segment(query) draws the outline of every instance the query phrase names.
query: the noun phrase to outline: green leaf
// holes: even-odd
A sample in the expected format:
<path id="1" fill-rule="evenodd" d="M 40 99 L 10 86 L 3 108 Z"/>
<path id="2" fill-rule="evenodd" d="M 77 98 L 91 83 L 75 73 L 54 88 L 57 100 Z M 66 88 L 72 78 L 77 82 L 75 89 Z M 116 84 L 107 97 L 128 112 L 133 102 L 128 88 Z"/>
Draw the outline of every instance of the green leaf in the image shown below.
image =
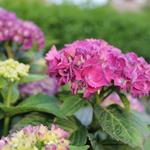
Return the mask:
<path id="1" fill-rule="evenodd" d="M 61 87 L 62 92 L 63 91 L 70 91 L 70 84 L 68 83 L 64 85 Z"/>
<path id="2" fill-rule="evenodd" d="M 145 141 L 144 146 L 144 150 L 149 150 L 150 148 L 150 135 Z"/>
<path id="3" fill-rule="evenodd" d="M 32 96 L 26 99 L 21 103 L 18 106 L 14 107 L 6 108 L 2 110 L 5 111 L 6 111 L 9 116 L 11 116 L 24 113 L 31 112 L 40 112 L 52 114 L 57 116 L 61 118 L 61 117 L 63 118 L 64 116 L 60 110 L 58 101 L 57 100 L 55 97 L 46 95 L 47 94 L 37 94 L 39 95 Z"/>
<path id="4" fill-rule="evenodd" d="M 69 95 L 71 96 L 66 96 L 66 98 L 61 108 L 62 113 L 66 115 L 67 116 L 71 116 L 82 107 L 87 103 L 84 99 L 79 96 L 75 95 Z"/>
<path id="5" fill-rule="evenodd" d="M 76 146 L 70 145 L 69 149 L 70 147 L 70 150 L 88 150 L 89 146 L 88 145 L 82 146 Z"/>
<path id="6" fill-rule="evenodd" d="M 0 89 L 5 87 L 7 84 L 7 82 L 4 78 L 0 77 Z"/>
<path id="7" fill-rule="evenodd" d="M 3 103 L 0 103 L 0 120 L 4 118 L 5 114 L 3 110 L 4 108 L 5 110 L 5 107 Z"/>
<path id="8" fill-rule="evenodd" d="M 125 107 L 125 108 L 129 109 L 130 107 L 130 103 L 125 94 L 121 93 L 119 93 L 120 98 Z"/>
<path id="9" fill-rule="evenodd" d="M 0 110 L 0 120 L 4 118 L 4 116 L 5 116 L 3 111 Z"/>
<path id="10" fill-rule="evenodd" d="M 89 134 L 89 136 L 88 134 L 89 140 L 91 144 L 93 150 L 105 150 L 102 144 L 103 143 L 100 143 L 96 136 L 93 134 Z"/>
<path id="11" fill-rule="evenodd" d="M 68 97 L 72 96 L 72 93 L 69 91 L 61 91 L 56 94 L 56 95 L 59 100 L 63 102 L 68 99 Z M 67 95 L 67 96 L 66 97 L 66 95 Z"/>
<path id="12" fill-rule="evenodd" d="M 92 146 L 93 150 L 142 150 L 139 148 L 134 148 L 130 147 L 127 145 L 120 142 L 114 140 L 107 136 L 106 133 L 105 133 L 100 130 L 97 131 L 93 134 L 90 133 L 88 136 Z"/>
<path id="13" fill-rule="evenodd" d="M 56 118 L 55 121 L 56 125 L 57 124 L 62 128 L 70 132 L 71 133 L 75 132 L 78 128 L 78 125 L 76 120 L 74 119 L 76 118 L 71 117 L 69 118 Z"/>
<path id="14" fill-rule="evenodd" d="M 11 103 L 12 104 L 14 104 L 19 98 L 20 94 L 18 89 L 18 85 L 17 84 L 13 86 L 12 90 Z"/>
<path id="15" fill-rule="evenodd" d="M 14 104 L 16 101 L 17 103 L 17 101 L 19 98 L 20 94 L 18 88 L 18 84 L 16 83 L 12 85 L 12 91 L 11 98 L 11 102 L 9 103 Z M 3 97 L 3 99 L 7 99 L 8 93 L 8 87 L 7 86 L 1 90 L 1 93 Z"/>
<path id="16" fill-rule="evenodd" d="M 0 89 L 1 94 L 4 100 L 7 99 L 7 87 L 2 88 L 4 89 Z"/>
<path id="17" fill-rule="evenodd" d="M 103 129 L 105 131 L 113 138 L 124 143 L 129 145 L 132 147 L 142 147 L 143 145 L 143 141 L 145 137 L 145 134 L 148 133 L 148 129 L 146 123 L 142 121 L 142 119 L 133 113 L 126 110 L 118 106 L 114 105 L 107 108 L 103 108 L 99 106 L 98 106 L 94 109 L 95 111 L 95 115 L 99 123 Z"/>
<path id="18" fill-rule="evenodd" d="M 140 148 L 133 148 L 123 144 L 118 145 L 120 144 L 116 145 L 118 144 L 114 145 L 106 145 L 102 146 L 104 147 L 104 150 L 143 150 Z"/>
<path id="19" fill-rule="evenodd" d="M 33 113 L 29 114 L 22 118 L 21 116 L 21 118 L 18 122 L 13 125 L 13 130 L 19 130 L 28 125 L 32 125 L 36 126 L 34 125 L 39 125 L 41 124 L 49 126 L 52 122 L 52 120 L 46 115 L 38 113 Z"/>
<path id="20" fill-rule="evenodd" d="M 81 146 L 86 144 L 87 140 L 87 136 L 88 132 L 86 128 L 84 126 L 80 126 L 78 130 L 73 133 L 70 137 L 71 143 L 74 145 Z"/>
<path id="21" fill-rule="evenodd" d="M 33 74 L 29 74 L 29 75 L 25 77 L 20 80 L 20 83 L 27 83 L 41 80 L 45 79 L 47 77 L 45 75 Z"/>

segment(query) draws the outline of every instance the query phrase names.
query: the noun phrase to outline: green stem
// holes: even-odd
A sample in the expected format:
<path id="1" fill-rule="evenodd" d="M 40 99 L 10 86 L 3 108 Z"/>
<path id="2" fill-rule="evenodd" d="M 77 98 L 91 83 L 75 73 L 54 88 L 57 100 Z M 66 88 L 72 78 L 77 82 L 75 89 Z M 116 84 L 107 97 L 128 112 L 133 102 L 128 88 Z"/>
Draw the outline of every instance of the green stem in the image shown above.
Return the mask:
<path id="1" fill-rule="evenodd" d="M 113 91 L 113 89 L 109 88 L 108 89 L 104 91 L 103 89 L 100 93 L 99 95 L 97 92 L 96 97 L 96 104 L 100 105 L 102 101 L 103 102 Z"/>
<path id="2" fill-rule="evenodd" d="M 10 107 L 10 103 L 12 94 L 12 90 L 13 84 L 11 83 L 9 83 L 8 88 L 8 93 L 7 97 L 5 101 L 5 105 L 6 107 Z M 10 119 L 10 117 L 6 116 L 4 119 L 3 133 L 3 135 L 7 135 L 8 134 Z"/>
<path id="3" fill-rule="evenodd" d="M 5 46 L 8 58 L 14 58 L 14 54 L 11 47 L 10 47 L 9 43 L 5 43 L 7 44 Z"/>
<path id="4" fill-rule="evenodd" d="M 104 94 L 101 101 L 105 100 L 108 96 L 112 94 L 114 91 L 110 89 L 110 91 L 109 89 L 105 95 Z"/>
<path id="5" fill-rule="evenodd" d="M 99 98 L 100 100 L 99 95 L 97 92 L 96 97 L 96 105 L 97 103 L 99 106 L 100 102 Z"/>

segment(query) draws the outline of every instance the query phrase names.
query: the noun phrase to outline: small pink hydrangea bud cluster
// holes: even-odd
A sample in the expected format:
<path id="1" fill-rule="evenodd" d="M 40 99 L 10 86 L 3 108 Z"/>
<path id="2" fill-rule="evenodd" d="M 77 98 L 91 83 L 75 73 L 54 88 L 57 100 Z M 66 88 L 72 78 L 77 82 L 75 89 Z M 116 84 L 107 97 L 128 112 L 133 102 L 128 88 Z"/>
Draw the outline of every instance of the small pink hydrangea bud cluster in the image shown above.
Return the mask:
<path id="1" fill-rule="evenodd" d="M 67 139 L 69 136 L 68 132 L 67 132 L 55 125 L 52 125 L 51 130 L 50 130 L 46 127 L 42 125 L 38 126 L 32 126 L 30 125 L 15 133 L 10 134 L 8 137 L 3 137 L 0 141 L 0 150 L 69 150 L 69 146 L 70 142 Z"/>
<path id="2" fill-rule="evenodd" d="M 58 52 L 54 46 L 52 48 L 47 54 L 45 59 L 46 59 L 48 67 L 48 72 L 51 77 L 56 77 L 60 85 L 63 85 L 69 82 L 71 83 L 71 91 L 75 94 L 80 90 L 84 91 L 84 96 L 87 97 L 96 92 L 101 90 L 104 87 L 109 87 L 114 86 L 126 92 L 130 93 L 134 96 L 143 96 L 148 94 L 150 90 L 150 65 L 142 57 L 138 57 L 135 53 L 131 52 L 124 54 L 117 48 L 114 47 L 106 42 L 102 40 L 92 39 L 87 39 L 82 41 L 76 41 L 71 44 L 65 45 L 65 47 Z"/>
<path id="3" fill-rule="evenodd" d="M 45 41 L 43 33 L 38 26 L 37 26 L 33 23 L 29 21 L 24 21 L 16 17 L 15 13 L 9 12 L 1 8 L 0 9 L 0 42 L 3 41 L 10 41 L 15 42 L 21 45 L 23 49 L 27 50 L 28 49 L 32 48 L 33 45 L 36 44 L 39 50 L 43 49 L 45 45 Z"/>
<path id="4" fill-rule="evenodd" d="M 30 83 L 21 84 L 19 87 L 20 93 L 23 95 L 35 95 L 39 93 L 44 93 L 50 96 L 55 94 L 58 90 L 58 86 L 57 82 L 55 78 L 46 77 L 45 79 L 39 81 L 35 81 Z"/>

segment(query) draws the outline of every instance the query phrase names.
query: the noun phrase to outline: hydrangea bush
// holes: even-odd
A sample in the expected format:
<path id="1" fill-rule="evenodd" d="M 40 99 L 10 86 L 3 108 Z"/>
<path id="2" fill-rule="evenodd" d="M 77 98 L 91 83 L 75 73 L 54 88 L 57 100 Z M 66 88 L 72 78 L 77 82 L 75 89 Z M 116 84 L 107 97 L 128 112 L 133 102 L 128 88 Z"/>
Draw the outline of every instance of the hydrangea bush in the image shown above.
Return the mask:
<path id="1" fill-rule="evenodd" d="M 32 56 L 39 54 L 38 58 L 42 56 L 40 52 L 28 51 L 22 55 L 30 54 L 31 62 L 23 60 L 17 53 L 26 51 L 36 44 L 39 50 L 44 48 L 44 36 L 40 29 L 34 24 L 30 22 L 18 19 L 15 14 L 0 8 L 0 49 L 2 58 L 0 58 L 0 134 L 1 138 L 0 142 L 0 150 L 85 150 L 89 149 L 98 150 L 150 150 L 145 147 L 149 141 L 150 133 L 148 127 L 150 120 L 142 101 L 142 98 L 148 96 L 150 91 L 150 65 L 142 58 L 131 52 L 125 54 L 119 49 L 109 44 L 105 40 L 91 39 L 79 40 L 64 46 L 59 52 L 54 45 L 46 55 L 44 61 L 35 57 L 37 61 L 36 65 Z M 43 66 L 47 64 L 47 76 Z M 51 125 L 51 129 L 47 128 Z"/>
<path id="2" fill-rule="evenodd" d="M 6 41 L 14 42 L 22 46 L 22 49 L 27 50 L 31 48 L 32 48 L 33 44 L 36 43 L 38 47 L 39 51 L 40 50 L 44 48 L 44 36 L 42 32 L 38 26 L 37 26 L 33 23 L 29 21 L 24 21 L 16 17 L 15 13 L 9 12 L 1 8 L 0 9 L 0 40 L 1 42 Z"/>
<path id="3" fill-rule="evenodd" d="M 68 99 L 63 96 L 64 103 L 62 106 L 62 111 L 69 116 L 74 115 L 81 124 L 87 128 L 84 130 L 85 137 L 80 133 L 74 133 L 73 137 L 78 134 L 83 138 L 89 138 L 93 149 L 107 149 L 105 144 L 104 144 L 108 137 L 104 138 L 101 132 L 107 133 L 111 138 L 121 142 L 122 143 L 127 144 L 134 149 L 144 149 L 143 141 L 150 134 L 147 127 L 149 120 L 145 119 L 143 122 L 139 113 L 135 113 L 134 109 L 144 114 L 144 108 L 137 98 L 140 98 L 149 94 L 150 90 L 150 65 L 142 57 L 138 57 L 135 53 L 131 52 L 124 54 L 117 48 L 102 40 L 92 39 L 88 39 L 81 41 L 76 41 L 70 44 L 65 45 L 59 52 L 54 45 L 45 57 L 48 67 L 48 73 L 51 77 L 56 78 L 60 86 L 63 86 L 69 83 L 72 94 Z M 119 147 L 119 142 L 114 144 L 116 149 L 125 149 L 125 146 Z M 62 99 L 62 95 L 67 93 L 66 89 L 65 92 L 62 92 L 59 98 Z M 67 120 L 64 119 L 58 119 L 59 124 L 60 123 Z M 82 128 L 77 132 L 83 132 Z M 94 134 L 90 132 L 94 130 Z M 91 133 L 86 134 L 87 132 Z"/>
<path id="4" fill-rule="evenodd" d="M 23 62 L 24 61 L 28 61 L 28 64 L 30 61 L 28 60 L 33 59 L 33 56 L 31 55 L 31 51 L 29 55 L 27 51 L 29 50 L 34 49 L 41 51 L 40 50 L 44 49 L 45 45 L 45 40 L 44 35 L 40 28 L 37 25 L 30 21 L 25 21 L 18 18 L 17 17 L 15 13 L 11 12 L 8 11 L 2 8 L 0 8 L 0 59 L 14 58 L 19 60 Z"/>

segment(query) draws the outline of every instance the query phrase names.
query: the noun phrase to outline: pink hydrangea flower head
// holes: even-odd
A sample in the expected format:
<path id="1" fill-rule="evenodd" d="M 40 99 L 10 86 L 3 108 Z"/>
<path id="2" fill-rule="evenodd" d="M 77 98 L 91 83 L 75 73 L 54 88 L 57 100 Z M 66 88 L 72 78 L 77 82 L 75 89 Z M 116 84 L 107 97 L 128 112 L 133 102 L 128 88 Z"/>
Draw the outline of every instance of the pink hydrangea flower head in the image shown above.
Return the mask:
<path id="1" fill-rule="evenodd" d="M 56 125 L 52 124 L 51 129 L 52 132 L 56 134 L 61 138 L 68 138 L 69 137 L 69 133 L 60 128 Z"/>
<path id="2" fill-rule="evenodd" d="M 57 81 L 55 78 L 46 77 L 45 79 L 41 80 L 28 83 L 20 84 L 19 86 L 19 90 L 22 96 L 24 96 L 35 95 L 39 93 L 43 93 L 49 95 L 49 96 L 53 95 L 57 92 L 58 92 L 59 89 Z"/>
<path id="3" fill-rule="evenodd" d="M 23 51 L 24 50 L 27 50 L 31 48 L 35 45 L 36 45 L 39 50 L 43 49 L 45 46 L 45 41 L 43 32 L 41 31 L 39 27 L 32 22 L 28 21 L 24 21 L 16 17 L 15 13 L 10 12 L 5 10 L 1 8 L 0 9 L 0 41 L 5 42 L 5 41 L 9 41 L 17 43 L 22 46 Z"/>
<path id="4" fill-rule="evenodd" d="M 94 93 L 100 90 L 104 87 L 109 87 L 114 86 L 119 89 L 130 93 L 134 96 L 143 96 L 148 94 L 150 90 L 150 66 L 142 57 L 138 57 L 135 53 L 131 52 L 126 54 L 124 54 L 117 48 L 113 46 L 102 40 L 92 39 L 88 39 L 80 41 L 79 40 L 72 43 L 66 45 L 58 52 L 55 47 L 52 47 L 51 51 L 49 51 L 45 58 L 48 66 L 48 73 L 51 77 L 55 77 L 60 85 L 63 85 L 69 82 L 71 83 L 71 90 L 75 95 L 79 90 L 83 91 L 85 97 L 89 97 Z"/>

